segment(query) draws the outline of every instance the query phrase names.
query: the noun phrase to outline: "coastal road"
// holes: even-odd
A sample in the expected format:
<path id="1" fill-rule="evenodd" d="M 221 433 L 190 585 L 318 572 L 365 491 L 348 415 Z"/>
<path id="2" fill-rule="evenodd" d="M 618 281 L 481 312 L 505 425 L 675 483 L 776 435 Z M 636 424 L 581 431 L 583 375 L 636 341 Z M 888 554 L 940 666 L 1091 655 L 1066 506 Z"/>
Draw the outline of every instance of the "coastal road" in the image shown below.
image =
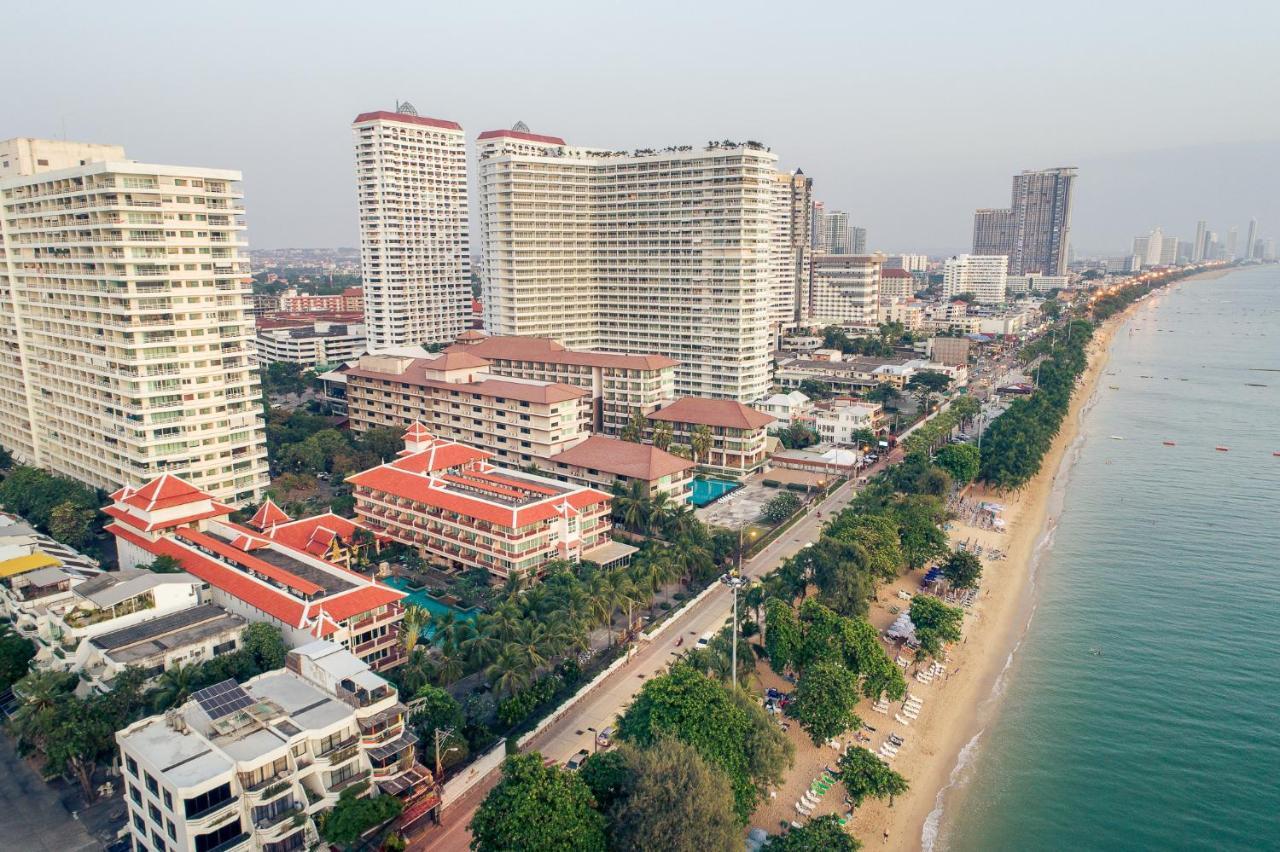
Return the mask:
<path id="1" fill-rule="evenodd" d="M 635 642 L 630 659 L 530 742 L 524 751 L 537 751 L 561 764 L 581 749 L 593 750 L 594 736 L 588 728 L 600 730 L 613 724 L 617 716 L 627 707 L 647 680 L 664 673 L 675 655 L 688 649 L 701 634 L 721 628 L 732 615 L 732 592 L 721 584 L 698 604 L 685 607 L 657 640 Z M 803 518 L 754 557 L 744 562 L 743 574 L 755 578 L 766 575 L 819 536 L 822 523 L 846 506 L 856 493 L 856 480 L 850 480 L 835 490 Z M 410 838 L 412 850 L 429 849 L 441 852 L 461 852 L 469 848 L 470 832 L 466 829 L 476 808 L 496 779 L 497 774 L 472 790 L 472 794 L 442 814 L 442 824 Z M 872 476 L 902 453 L 897 447 L 890 455 L 861 475 Z M 683 636 L 683 646 L 676 646 Z"/>

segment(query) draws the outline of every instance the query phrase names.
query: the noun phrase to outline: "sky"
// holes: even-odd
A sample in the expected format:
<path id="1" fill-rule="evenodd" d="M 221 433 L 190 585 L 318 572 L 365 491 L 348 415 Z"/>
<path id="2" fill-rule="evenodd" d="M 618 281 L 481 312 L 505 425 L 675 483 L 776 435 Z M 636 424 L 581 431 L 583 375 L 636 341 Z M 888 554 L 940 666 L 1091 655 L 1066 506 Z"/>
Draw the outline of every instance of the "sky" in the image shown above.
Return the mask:
<path id="1" fill-rule="evenodd" d="M 800 167 L 815 181 L 815 196 L 869 230 L 869 249 L 940 254 L 968 250 L 974 208 L 1007 205 L 1011 175 L 1022 169 L 1074 165 L 1080 168 L 1071 239 L 1078 254 L 1118 254 L 1154 225 L 1189 240 L 1199 218 L 1221 233 L 1258 217 L 1262 234 L 1280 238 L 1280 53 L 1274 47 L 1280 4 L 1248 0 L 1219 7 L 1198 2 L 918 2 L 914 3 L 596 2 L 240 2 L 215 3 L 27 3 L 5 9 L 6 45 L 0 56 L 0 137 L 33 136 L 119 144 L 140 161 L 241 169 L 244 175 L 250 246 L 257 248 L 350 246 L 357 243 L 351 122 L 356 114 L 410 100 L 421 114 L 459 121 L 470 136 L 524 120 L 534 131 L 561 135 L 570 143 L 622 149 L 703 143 L 710 139 L 756 139 L 772 147 L 784 169 Z"/>

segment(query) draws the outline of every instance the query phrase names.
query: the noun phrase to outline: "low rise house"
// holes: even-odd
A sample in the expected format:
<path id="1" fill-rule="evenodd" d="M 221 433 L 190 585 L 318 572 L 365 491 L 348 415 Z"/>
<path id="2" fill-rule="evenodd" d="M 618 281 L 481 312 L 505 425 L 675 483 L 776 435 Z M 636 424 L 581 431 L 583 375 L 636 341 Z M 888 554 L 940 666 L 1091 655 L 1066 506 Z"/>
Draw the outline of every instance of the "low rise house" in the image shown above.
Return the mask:
<path id="1" fill-rule="evenodd" d="M 881 405 L 844 398 L 836 398 L 815 407 L 814 414 L 814 423 L 821 443 L 847 446 L 856 444 L 855 434 L 865 430 L 877 435 L 882 429 L 885 422 Z"/>
<path id="2" fill-rule="evenodd" d="M 284 669 L 268 672 L 240 684 L 229 680 L 198 691 L 179 708 L 138 721 L 117 733 L 129 827 L 135 849 L 204 852 L 239 850 L 274 852 L 313 848 L 320 843 L 316 815 L 336 804 L 342 791 L 349 788 L 400 796 L 406 805 L 401 819 L 412 821 L 439 812 L 439 788 L 430 771 L 416 760 L 416 736 L 406 728 L 407 708 L 399 702 L 396 688 L 340 646 L 322 640 L 290 651 Z"/>
<path id="3" fill-rule="evenodd" d="M 739 479 L 759 470 L 767 463 L 767 428 L 776 420 L 772 416 L 733 400 L 696 397 L 684 397 L 647 415 L 650 425 L 647 433 L 652 437 L 654 425 L 660 422 L 670 424 L 673 444 L 693 448 L 695 436 L 703 426 L 711 434 L 710 448 L 704 453 L 695 455 L 694 461 L 701 469 Z"/>
<path id="4" fill-rule="evenodd" d="M 611 492 L 615 486 L 627 490 L 633 482 L 643 483 L 645 494 L 650 497 L 663 492 L 676 504 L 687 503 L 692 487 L 693 462 L 647 444 L 629 442 L 603 435 L 593 435 L 584 442 L 549 459 L 549 473 L 562 480 Z"/>
<path id="5" fill-rule="evenodd" d="M 380 536 L 417 548 L 427 559 L 452 569 L 483 568 L 501 580 L 512 576 L 537 578 L 551 560 L 592 561 L 604 565 L 621 564 L 636 549 L 611 542 L 610 495 L 601 491 L 491 464 L 491 453 L 433 436 L 420 422 L 405 432 L 405 449 L 396 460 L 348 477 L 356 502 L 355 509 L 362 525 Z"/>
<path id="6" fill-rule="evenodd" d="M 810 407 L 809 397 L 797 390 L 784 393 L 774 394 L 753 404 L 753 408 L 771 416 L 775 419 L 777 427 L 785 428 L 804 416 Z"/>

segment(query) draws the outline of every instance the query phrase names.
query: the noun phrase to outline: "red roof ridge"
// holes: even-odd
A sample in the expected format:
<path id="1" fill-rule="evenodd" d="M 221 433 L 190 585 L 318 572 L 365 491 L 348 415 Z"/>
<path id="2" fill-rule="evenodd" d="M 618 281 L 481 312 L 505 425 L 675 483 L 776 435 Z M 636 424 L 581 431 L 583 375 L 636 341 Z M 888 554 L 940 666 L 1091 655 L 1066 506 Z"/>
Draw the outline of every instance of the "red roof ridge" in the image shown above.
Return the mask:
<path id="1" fill-rule="evenodd" d="M 379 120 L 421 125 L 461 131 L 463 129 L 461 125 L 453 121 L 406 114 L 383 110 L 360 113 L 352 123 L 357 124 Z"/>
<path id="2" fill-rule="evenodd" d="M 567 144 L 563 138 L 529 132 L 512 130 L 490 130 L 479 133 L 478 140 L 507 137 L 562 146 Z"/>

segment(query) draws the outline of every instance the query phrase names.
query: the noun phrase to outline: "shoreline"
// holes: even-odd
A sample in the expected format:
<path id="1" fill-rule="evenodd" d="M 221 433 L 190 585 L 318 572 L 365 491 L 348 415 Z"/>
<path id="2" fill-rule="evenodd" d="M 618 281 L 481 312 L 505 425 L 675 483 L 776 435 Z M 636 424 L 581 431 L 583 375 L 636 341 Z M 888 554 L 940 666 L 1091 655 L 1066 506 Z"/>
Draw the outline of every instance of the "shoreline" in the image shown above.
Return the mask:
<path id="1" fill-rule="evenodd" d="M 1035 610 L 1034 578 L 1041 555 L 1052 546 L 1054 519 L 1061 510 L 1071 460 L 1078 450 L 1083 417 L 1095 401 L 1098 382 L 1107 365 L 1113 336 L 1144 302 L 1137 302 L 1099 325 L 1090 343 L 1088 365 L 1073 396 L 1067 417 L 1037 476 L 1020 491 L 1006 494 L 974 486 L 964 496 L 969 503 L 987 500 L 1004 504 L 1007 533 L 972 526 L 959 519 L 952 522 L 949 534 L 953 544 L 967 539 L 1004 552 L 1005 558 L 993 561 L 984 557 L 982 591 L 966 619 L 963 641 L 949 649 L 946 678 L 925 687 L 909 676 L 909 691 L 926 701 L 919 717 L 908 729 L 861 706 L 859 715 L 885 733 L 895 729 L 915 747 L 903 749 L 892 767 L 907 778 L 912 788 L 891 807 L 886 802 L 870 801 L 857 810 L 853 823 L 854 835 L 887 850 L 933 849 L 947 809 L 963 798 L 972 757 L 999 708 L 1006 675 Z M 881 631 L 896 617 L 890 610 L 899 588 L 914 594 L 920 580 L 914 573 L 882 588 L 868 618 Z"/>

